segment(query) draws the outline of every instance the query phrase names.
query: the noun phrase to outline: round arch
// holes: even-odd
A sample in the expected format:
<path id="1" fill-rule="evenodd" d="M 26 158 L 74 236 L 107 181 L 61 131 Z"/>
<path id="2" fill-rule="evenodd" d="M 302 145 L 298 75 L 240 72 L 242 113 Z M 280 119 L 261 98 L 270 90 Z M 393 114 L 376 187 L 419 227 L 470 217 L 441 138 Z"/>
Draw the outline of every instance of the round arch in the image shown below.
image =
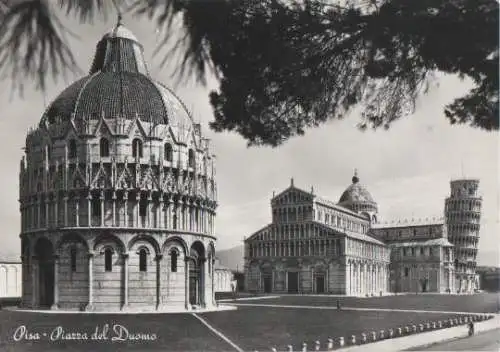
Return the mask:
<path id="1" fill-rule="evenodd" d="M 129 242 L 127 247 L 129 252 L 137 242 L 143 241 L 149 243 L 153 248 L 155 252 L 154 255 L 158 255 L 161 253 L 159 244 L 154 237 L 144 234 L 141 234 L 134 236 Z"/>
<path id="2" fill-rule="evenodd" d="M 189 253 L 188 248 L 186 242 L 181 237 L 177 236 L 174 236 L 167 238 L 161 247 L 161 253 L 163 253 L 169 245 L 169 244 L 174 243 L 175 243 L 179 244 L 183 251 L 182 255 L 187 256 Z"/>
<path id="3" fill-rule="evenodd" d="M 122 240 L 115 235 L 110 233 L 99 234 L 94 240 L 94 243 L 92 247 L 94 251 L 96 251 L 100 245 L 105 245 L 109 246 L 110 245 L 105 242 L 111 242 L 116 245 L 115 251 L 123 253 L 125 252 L 125 245 Z"/>
<path id="4" fill-rule="evenodd" d="M 82 243 L 87 251 L 89 250 L 89 246 L 86 240 L 78 233 L 67 233 L 62 236 L 57 242 L 55 246 L 55 251 L 57 254 L 61 254 L 60 252 L 62 248 L 63 245 L 67 243 Z"/>

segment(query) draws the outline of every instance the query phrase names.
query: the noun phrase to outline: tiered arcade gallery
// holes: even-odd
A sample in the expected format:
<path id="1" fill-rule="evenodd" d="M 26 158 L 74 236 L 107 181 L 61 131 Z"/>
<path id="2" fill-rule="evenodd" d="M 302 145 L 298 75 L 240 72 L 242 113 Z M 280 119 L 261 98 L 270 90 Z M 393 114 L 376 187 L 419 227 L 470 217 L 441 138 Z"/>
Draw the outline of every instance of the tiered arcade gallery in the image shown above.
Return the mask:
<path id="1" fill-rule="evenodd" d="M 28 134 L 26 141 L 26 155 L 20 166 L 20 206 L 22 222 L 21 239 L 23 271 L 22 306 L 29 308 L 39 308 L 91 310 L 176 310 L 214 307 L 214 273 L 215 247 L 214 222 L 216 206 L 215 157 L 210 153 L 208 140 L 202 137 L 200 125 L 195 124 L 181 101 L 167 88 L 150 77 L 143 58 L 142 47 L 131 33 L 120 23 L 98 43 L 90 74 L 69 86 L 50 105 L 43 115 L 39 126 Z"/>

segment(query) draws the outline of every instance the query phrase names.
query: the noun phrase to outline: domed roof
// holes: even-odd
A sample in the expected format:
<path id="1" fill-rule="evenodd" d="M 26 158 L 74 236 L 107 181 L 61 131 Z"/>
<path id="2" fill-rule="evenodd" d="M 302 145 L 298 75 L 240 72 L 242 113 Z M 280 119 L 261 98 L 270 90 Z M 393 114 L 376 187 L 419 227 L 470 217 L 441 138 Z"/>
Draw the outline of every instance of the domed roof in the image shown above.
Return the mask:
<path id="1" fill-rule="evenodd" d="M 132 32 L 123 26 L 119 20 L 115 28 L 103 36 L 97 45 L 92 65 L 88 76 L 84 77 L 70 85 L 49 105 L 42 118 L 47 124 L 73 119 L 76 123 L 83 120 L 97 120 L 101 118 L 112 119 L 122 118 L 128 120 L 133 120 L 137 118 L 145 122 L 150 122 L 154 124 L 165 124 L 187 128 L 193 124 L 190 114 L 180 100 L 172 91 L 150 77 L 143 55 L 142 46 Z"/>
<path id="2" fill-rule="evenodd" d="M 371 194 L 367 190 L 364 186 L 359 183 L 359 179 L 356 171 L 352 179 L 352 183 L 343 193 L 340 198 L 339 203 L 341 205 L 345 204 L 346 205 L 358 203 L 369 203 L 376 204 Z"/>

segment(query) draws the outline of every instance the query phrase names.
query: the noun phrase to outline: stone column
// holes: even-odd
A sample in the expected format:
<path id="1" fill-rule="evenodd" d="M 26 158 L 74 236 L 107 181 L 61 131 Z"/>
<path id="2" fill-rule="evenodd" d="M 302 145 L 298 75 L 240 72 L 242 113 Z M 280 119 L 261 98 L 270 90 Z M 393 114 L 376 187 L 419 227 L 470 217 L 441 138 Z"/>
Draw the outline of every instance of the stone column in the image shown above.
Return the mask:
<path id="1" fill-rule="evenodd" d="M 32 275 L 32 301 L 31 305 L 33 309 L 37 307 L 39 291 L 38 269 L 39 265 L 38 258 L 37 256 L 32 256 L 32 261 L 31 265 L 32 265 L 31 271 Z"/>
<path id="2" fill-rule="evenodd" d="M 63 198 L 64 208 L 64 226 L 67 227 L 68 225 L 68 197 L 66 194 Z"/>
<path id="3" fill-rule="evenodd" d="M 45 208 L 45 228 L 49 228 L 49 202 L 48 195 L 45 199 L 45 204 L 44 202 Z"/>
<path id="4" fill-rule="evenodd" d="M 189 285 L 189 264 L 190 258 L 186 256 L 185 259 L 185 264 L 184 268 L 185 274 L 185 306 L 186 310 L 190 310 L 191 304 L 190 306 L 189 295 L 190 288 Z"/>
<path id="5" fill-rule="evenodd" d="M 162 288 L 161 283 L 161 277 L 162 279 L 161 270 L 161 263 L 163 256 L 163 254 L 157 254 L 155 258 L 156 264 L 156 283 L 157 281 L 156 290 L 157 302 L 156 309 L 160 311 L 162 304 L 163 306 L 161 291 Z"/>
<path id="6" fill-rule="evenodd" d="M 79 223 L 80 214 L 79 212 L 80 198 L 78 194 L 74 199 L 75 205 L 75 226 L 78 227 L 79 227 Z"/>
<path id="7" fill-rule="evenodd" d="M 104 227 L 105 209 L 105 196 L 103 191 L 101 191 L 100 194 L 101 213 L 100 220 L 100 226 L 103 227 Z"/>
<path id="8" fill-rule="evenodd" d="M 88 256 L 88 294 L 89 298 L 88 299 L 88 303 L 86 307 L 86 311 L 90 311 L 93 310 L 94 301 L 93 300 L 93 265 L 94 253 L 93 251 L 89 251 Z"/>
<path id="9" fill-rule="evenodd" d="M 128 191 L 125 191 L 123 195 L 124 207 L 124 217 L 125 227 L 129 227 L 128 210 Z"/>
<path id="10" fill-rule="evenodd" d="M 139 227 L 140 221 L 140 211 L 139 207 L 140 197 L 140 192 L 137 192 L 135 196 L 134 211 L 134 227 Z"/>
<path id="11" fill-rule="evenodd" d="M 53 209 L 54 211 L 54 215 L 52 220 L 53 222 L 53 227 L 58 227 L 59 225 L 59 213 L 58 215 L 59 207 L 59 197 L 56 195 L 54 195 L 53 203 L 54 205 Z"/>
<path id="12" fill-rule="evenodd" d="M 38 229 L 41 228 L 41 199 L 39 194 L 37 197 L 37 227 Z"/>
<path id="13" fill-rule="evenodd" d="M 91 202 L 92 196 L 91 198 L 90 192 L 87 197 L 87 212 L 88 222 L 87 226 L 90 227 L 92 226 L 92 222 L 91 207 Z"/>
<path id="14" fill-rule="evenodd" d="M 207 265 L 207 258 L 201 258 L 200 261 L 200 274 L 201 272 L 200 279 L 200 291 L 202 292 L 199 292 L 200 303 L 204 308 L 206 305 L 206 292 L 207 294 L 206 285 Z"/>
<path id="15" fill-rule="evenodd" d="M 53 258 L 54 278 L 53 302 L 53 303 L 50 309 L 52 310 L 56 310 L 58 309 L 59 301 L 59 255 L 54 255 Z"/>
<path id="16" fill-rule="evenodd" d="M 152 226 L 152 197 L 151 192 L 148 192 L 147 202 L 148 202 L 147 206 L 146 221 L 146 226 L 149 228 L 153 227 Z"/>
<path id="17" fill-rule="evenodd" d="M 117 198 L 116 193 L 117 192 L 113 191 L 112 196 L 112 225 L 113 227 L 117 226 L 117 223 L 116 218 L 117 220 L 116 211 L 116 204 Z"/>
<path id="18" fill-rule="evenodd" d="M 126 310 L 127 309 L 129 304 L 128 299 L 128 264 L 129 254 L 130 253 L 126 252 L 122 254 L 123 261 L 124 279 L 124 301 L 123 303 L 122 310 Z"/>

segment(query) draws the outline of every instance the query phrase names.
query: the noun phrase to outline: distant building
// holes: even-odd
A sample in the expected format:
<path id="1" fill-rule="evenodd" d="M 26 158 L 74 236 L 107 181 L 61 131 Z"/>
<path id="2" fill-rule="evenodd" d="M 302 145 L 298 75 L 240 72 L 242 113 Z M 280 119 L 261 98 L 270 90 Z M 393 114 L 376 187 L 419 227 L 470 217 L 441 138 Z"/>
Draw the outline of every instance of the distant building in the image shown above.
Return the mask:
<path id="1" fill-rule="evenodd" d="M 16 261 L 3 258 L 0 257 L 0 298 L 11 297 L 21 297 L 22 291 L 22 266 L 21 261 Z"/>
<path id="2" fill-rule="evenodd" d="M 232 270 L 228 268 L 223 266 L 218 259 L 216 259 L 214 268 L 215 270 L 215 274 L 214 279 L 215 277 L 214 288 L 215 292 L 230 292 L 232 291 L 231 287 L 231 283 L 233 279 L 233 274 Z"/>
<path id="3" fill-rule="evenodd" d="M 338 203 L 331 202 L 314 194 L 313 189 L 309 192 L 295 187 L 293 180 L 288 188 L 271 199 L 272 222 L 245 240 L 245 290 L 260 292 L 330 293 L 361 296 L 383 294 L 387 292 L 473 292 L 477 286 L 474 272 L 479 234 L 477 224 L 480 214 L 480 199 L 476 195 L 478 180 L 451 181 L 452 196 L 446 200 L 446 217 L 421 220 L 402 220 L 388 224 L 379 223 L 378 206 L 369 192 L 360 183 L 356 172 L 351 184 L 342 194 Z M 456 274 L 456 265 L 465 262 L 465 269 Z M 448 231 L 452 231 L 453 243 L 448 240 Z M 465 194 L 457 191 L 458 187 L 465 187 Z M 457 214 L 452 208 L 458 207 L 461 211 Z M 456 254 L 462 259 L 455 261 Z"/>

